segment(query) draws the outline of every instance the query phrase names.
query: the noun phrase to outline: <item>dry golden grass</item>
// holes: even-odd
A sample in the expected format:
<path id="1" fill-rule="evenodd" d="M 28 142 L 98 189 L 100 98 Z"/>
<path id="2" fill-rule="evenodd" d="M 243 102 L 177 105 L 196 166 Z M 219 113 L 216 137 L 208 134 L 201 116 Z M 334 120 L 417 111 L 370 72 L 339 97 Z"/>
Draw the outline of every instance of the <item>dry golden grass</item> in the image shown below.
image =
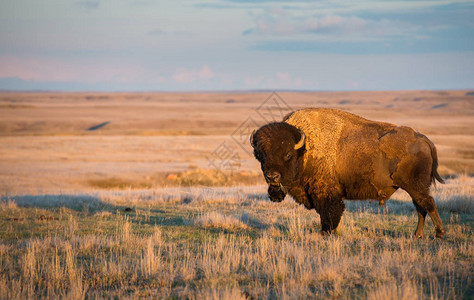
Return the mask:
<path id="1" fill-rule="evenodd" d="M 203 227 L 208 228 L 213 228 L 234 229 L 246 229 L 248 226 L 244 223 L 238 217 L 230 215 L 225 215 L 221 213 L 215 211 L 211 211 L 202 214 L 194 220 L 194 225 Z"/>
<path id="2" fill-rule="evenodd" d="M 426 239 L 414 240 L 411 236 L 416 224 L 416 212 L 407 195 L 398 191 L 383 209 L 375 203 L 346 201 L 347 209 L 337 233 L 329 237 L 321 237 L 319 218 L 315 212 L 307 210 L 288 199 L 281 203 L 271 203 L 266 196 L 264 187 L 204 188 L 168 188 L 156 190 L 100 191 L 84 195 L 4 196 L 0 205 L 0 294 L 7 298 L 46 297 L 97 298 L 106 297 L 143 297 L 208 299 L 281 298 L 314 298 L 426 299 L 469 298 L 473 295 L 472 283 L 474 254 L 473 227 L 474 178 L 462 175 L 433 191 L 447 232 L 444 240 L 434 240 L 434 227 L 429 219 L 426 226 Z M 181 202 L 183 191 L 191 201 Z M 53 217 L 41 219 L 41 215 Z"/>

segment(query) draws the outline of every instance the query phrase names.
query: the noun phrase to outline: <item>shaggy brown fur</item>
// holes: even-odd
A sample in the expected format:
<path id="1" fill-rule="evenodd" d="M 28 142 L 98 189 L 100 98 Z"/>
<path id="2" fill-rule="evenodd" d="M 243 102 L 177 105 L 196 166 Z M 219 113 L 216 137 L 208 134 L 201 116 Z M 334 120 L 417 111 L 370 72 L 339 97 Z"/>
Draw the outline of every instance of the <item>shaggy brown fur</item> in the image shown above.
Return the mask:
<path id="1" fill-rule="evenodd" d="M 377 199 L 381 206 L 398 188 L 402 188 L 410 194 L 418 214 L 418 225 L 414 236 L 422 239 L 425 217 L 428 212 L 436 228 L 436 236 L 442 238 L 445 232 L 433 199 L 429 193 L 429 186 L 436 180 L 443 182 L 437 171 L 437 155 L 435 146 L 428 138 L 410 128 L 386 123 L 370 121 L 356 115 L 333 109 L 324 109 L 310 108 L 293 112 L 281 122 L 268 124 L 262 127 L 253 135 L 251 140 L 255 156 L 260 161 L 265 178 L 269 185 L 268 195 L 272 201 L 282 201 L 286 194 L 290 194 L 295 200 L 309 209 L 314 209 L 320 214 L 323 233 L 329 233 L 337 228 L 344 210 L 344 199 Z M 304 142 L 304 146 L 298 149 L 293 149 L 299 141 Z"/>

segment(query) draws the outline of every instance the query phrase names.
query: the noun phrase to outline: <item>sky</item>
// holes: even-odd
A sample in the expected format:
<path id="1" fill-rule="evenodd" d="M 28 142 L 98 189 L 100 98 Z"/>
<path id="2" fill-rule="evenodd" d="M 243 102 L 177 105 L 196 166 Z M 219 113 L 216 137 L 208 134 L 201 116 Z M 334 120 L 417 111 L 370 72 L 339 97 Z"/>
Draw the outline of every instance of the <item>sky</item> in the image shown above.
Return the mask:
<path id="1" fill-rule="evenodd" d="M 207 1 L 177 0 L 0 0 L 0 89 L 7 90 L 108 91 L 201 91 L 268 90 L 396 90 L 429 89 L 474 89 L 474 1 L 381 1 L 363 0 L 357 1 L 303 0 L 299 1 L 257 0 L 211 0 Z"/>

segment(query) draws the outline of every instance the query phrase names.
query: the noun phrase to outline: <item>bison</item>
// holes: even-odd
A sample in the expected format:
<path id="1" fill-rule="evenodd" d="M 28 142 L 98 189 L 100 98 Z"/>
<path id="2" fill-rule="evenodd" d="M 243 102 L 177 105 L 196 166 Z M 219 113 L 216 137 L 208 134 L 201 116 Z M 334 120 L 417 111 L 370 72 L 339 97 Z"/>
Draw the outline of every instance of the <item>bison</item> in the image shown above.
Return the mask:
<path id="1" fill-rule="evenodd" d="M 343 199 L 363 200 L 368 199 L 378 200 L 381 206 L 399 188 L 405 190 L 411 197 L 418 215 L 418 224 L 414 234 L 414 238 L 423 238 L 423 230 L 426 214 L 430 215 L 436 230 L 436 237 L 442 238 L 445 232 L 434 201 L 429 191 L 430 185 L 436 181 L 444 183 L 437 171 L 438 162 L 436 149 L 433 143 L 424 135 L 408 127 L 381 122 L 371 121 L 356 115 L 335 109 L 315 108 L 308 108 L 289 113 L 282 122 L 268 123 L 252 133 L 250 140 L 256 159 L 260 162 L 264 177 L 268 185 L 268 195 L 273 202 L 281 202 L 288 193 L 297 202 L 304 205 L 308 209 L 315 209 L 321 217 L 322 234 L 329 234 L 337 228 L 345 208 Z"/>

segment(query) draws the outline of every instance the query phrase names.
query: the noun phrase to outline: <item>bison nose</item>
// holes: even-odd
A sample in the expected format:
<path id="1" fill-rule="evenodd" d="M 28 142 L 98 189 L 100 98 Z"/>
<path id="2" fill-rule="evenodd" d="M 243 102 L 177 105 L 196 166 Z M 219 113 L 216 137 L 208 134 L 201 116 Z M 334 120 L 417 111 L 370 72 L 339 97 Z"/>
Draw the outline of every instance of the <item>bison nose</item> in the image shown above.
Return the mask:
<path id="1" fill-rule="evenodd" d="M 266 175 L 267 180 L 272 183 L 279 183 L 281 178 L 281 174 L 277 172 L 267 172 Z"/>

